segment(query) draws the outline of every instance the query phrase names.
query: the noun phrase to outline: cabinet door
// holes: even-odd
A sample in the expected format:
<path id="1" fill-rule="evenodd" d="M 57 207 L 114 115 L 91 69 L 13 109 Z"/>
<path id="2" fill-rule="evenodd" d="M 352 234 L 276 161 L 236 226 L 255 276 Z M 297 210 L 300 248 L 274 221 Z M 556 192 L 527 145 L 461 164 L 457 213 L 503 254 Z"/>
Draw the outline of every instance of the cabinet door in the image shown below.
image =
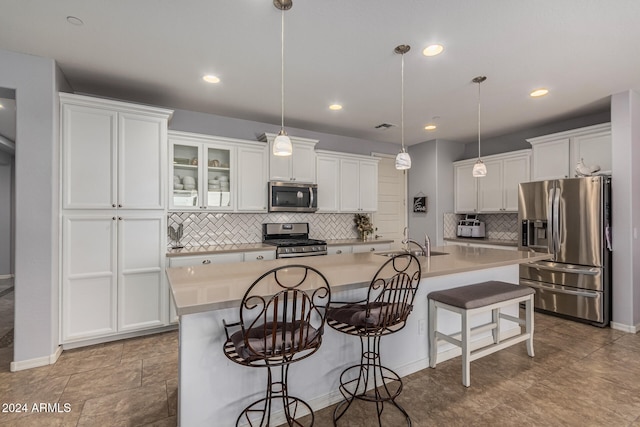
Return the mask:
<path id="1" fill-rule="evenodd" d="M 348 254 L 353 253 L 353 247 L 351 246 L 329 246 L 328 245 L 327 250 L 328 255 L 335 255 Z"/>
<path id="2" fill-rule="evenodd" d="M 294 181 L 306 183 L 315 183 L 316 177 L 316 156 L 314 148 L 314 144 L 294 143 L 291 168 L 292 170 L 292 177 Z"/>
<path id="3" fill-rule="evenodd" d="M 199 164 L 203 158 L 201 145 L 200 144 L 177 141 L 171 141 L 170 148 L 171 161 L 172 170 L 170 180 L 172 188 L 170 201 L 169 205 L 170 209 L 191 210 L 201 208 L 199 188 L 202 174 L 200 173 Z"/>
<path id="4" fill-rule="evenodd" d="M 316 162 L 317 168 L 316 174 L 318 187 L 318 212 L 337 212 L 339 208 L 340 184 L 340 161 L 338 158 L 321 156 L 319 155 Z"/>
<path id="5" fill-rule="evenodd" d="M 272 181 L 288 181 L 292 180 L 292 160 L 293 156 L 277 156 L 273 155 L 273 141 L 271 141 L 269 145 L 269 179 Z M 294 145 L 293 152 L 294 154 L 297 148 Z"/>
<path id="6" fill-rule="evenodd" d="M 359 182 L 360 192 L 359 196 L 360 204 L 360 211 L 375 212 L 378 210 L 378 184 L 377 163 L 361 161 L 359 167 Z"/>
<path id="7" fill-rule="evenodd" d="M 564 138 L 558 140 L 532 145 L 532 162 L 533 166 L 532 175 L 532 181 L 558 179 L 567 178 L 574 175 L 570 173 L 569 166 L 570 162 L 569 153 L 569 138 Z"/>
<path id="8" fill-rule="evenodd" d="M 166 249 L 163 237 L 166 231 L 164 213 L 136 217 L 130 214 L 122 214 L 118 219 L 118 330 L 122 332 L 166 325 L 167 307 L 167 290 L 164 277 L 164 253 Z"/>
<path id="9" fill-rule="evenodd" d="M 455 187 L 454 198 L 454 208 L 456 213 L 462 213 L 477 212 L 477 179 L 472 176 L 473 163 L 467 163 L 469 164 L 454 165 L 454 183 Z"/>
<path id="10" fill-rule="evenodd" d="M 238 211 L 248 211 L 267 212 L 268 180 L 268 172 L 267 153 L 266 148 L 240 147 L 238 149 Z"/>
<path id="11" fill-rule="evenodd" d="M 369 244 L 362 244 L 353 246 L 353 253 L 374 252 L 390 250 L 391 246 L 389 243 L 381 243 L 379 244 L 373 243 Z"/>
<path id="12" fill-rule="evenodd" d="M 600 132 L 589 135 L 577 136 L 573 138 L 572 145 L 572 156 L 571 167 L 575 168 L 578 162 L 582 159 L 586 166 L 600 166 L 600 173 L 611 174 L 612 151 L 611 132 L 607 131 L 605 132 Z M 571 176 L 575 176 L 575 169 L 571 169 Z"/>
<path id="13" fill-rule="evenodd" d="M 116 264 L 116 218 L 109 215 L 73 215 L 63 216 L 62 243 L 62 341 L 66 342 L 116 334 L 116 315 L 117 311 L 116 300 L 117 279 Z"/>
<path id="14" fill-rule="evenodd" d="M 243 262 L 244 258 L 244 254 L 241 252 L 234 252 L 232 253 L 223 253 L 211 255 L 194 256 L 176 257 L 170 258 L 170 267 L 176 267 L 191 266 L 203 264 L 204 265 L 211 264 L 224 263 Z"/>
<path id="15" fill-rule="evenodd" d="M 340 162 L 340 212 L 356 212 L 360 211 L 360 204 L 359 197 L 360 193 L 359 172 L 359 163 L 357 160 L 343 159 Z"/>
<path id="16" fill-rule="evenodd" d="M 519 184 L 530 180 L 530 156 L 523 156 L 504 159 L 503 174 L 503 192 L 504 196 L 503 211 L 518 212 L 518 200 Z"/>
<path id="17" fill-rule="evenodd" d="M 117 167 L 116 149 L 117 127 L 117 113 L 104 109 L 68 104 L 62 104 L 62 155 L 63 209 L 109 209 L 116 206 L 117 200 L 116 175 Z"/>
<path id="18" fill-rule="evenodd" d="M 484 160 L 487 170 L 487 175 L 482 178 L 478 178 L 478 212 L 500 212 L 503 208 L 503 160 Z"/>
<path id="19" fill-rule="evenodd" d="M 150 117 L 142 114 L 124 113 L 119 113 L 118 117 L 118 207 L 129 209 L 165 209 L 166 160 L 167 144 L 167 121 L 163 118 Z"/>
<path id="20" fill-rule="evenodd" d="M 235 158 L 235 148 L 224 145 L 204 144 L 202 152 L 204 156 L 200 164 L 201 176 L 201 195 L 203 202 L 201 209 L 218 210 L 233 210 L 235 207 L 236 186 L 234 169 L 236 165 Z"/>
<path id="21" fill-rule="evenodd" d="M 275 249 L 273 250 L 257 251 L 245 252 L 243 256 L 244 262 L 270 260 L 276 259 L 276 253 Z"/>

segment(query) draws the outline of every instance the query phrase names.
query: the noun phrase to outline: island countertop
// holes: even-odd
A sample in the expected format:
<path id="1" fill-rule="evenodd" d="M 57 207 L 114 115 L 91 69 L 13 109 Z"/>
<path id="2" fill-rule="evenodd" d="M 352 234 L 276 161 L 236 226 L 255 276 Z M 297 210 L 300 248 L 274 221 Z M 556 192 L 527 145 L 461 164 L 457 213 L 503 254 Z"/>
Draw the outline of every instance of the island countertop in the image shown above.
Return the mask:
<path id="1" fill-rule="evenodd" d="M 167 276 L 178 316 L 239 306 L 246 289 L 263 273 L 273 268 L 285 265 L 302 264 L 316 268 L 325 275 L 333 291 L 346 290 L 368 284 L 379 268 L 389 258 L 375 253 L 356 253 L 350 254 L 268 260 L 255 262 L 200 265 L 185 267 L 167 268 Z M 548 259 L 550 255 L 542 253 L 459 246 L 447 246 L 432 249 L 448 254 L 433 256 L 429 258 L 419 257 L 422 267 L 422 277 L 425 278 L 517 264 Z"/>

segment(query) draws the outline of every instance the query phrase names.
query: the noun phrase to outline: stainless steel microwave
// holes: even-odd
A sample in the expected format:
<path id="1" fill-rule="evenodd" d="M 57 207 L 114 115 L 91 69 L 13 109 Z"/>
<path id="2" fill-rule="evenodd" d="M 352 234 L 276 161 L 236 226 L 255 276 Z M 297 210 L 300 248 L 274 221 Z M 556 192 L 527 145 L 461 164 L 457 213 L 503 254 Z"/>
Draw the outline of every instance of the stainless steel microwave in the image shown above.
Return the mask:
<path id="1" fill-rule="evenodd" d="M 269 184 L 269 212 L 313 212 L 317 211 L 317 184 L 307 184 L 271 181 Z"/>

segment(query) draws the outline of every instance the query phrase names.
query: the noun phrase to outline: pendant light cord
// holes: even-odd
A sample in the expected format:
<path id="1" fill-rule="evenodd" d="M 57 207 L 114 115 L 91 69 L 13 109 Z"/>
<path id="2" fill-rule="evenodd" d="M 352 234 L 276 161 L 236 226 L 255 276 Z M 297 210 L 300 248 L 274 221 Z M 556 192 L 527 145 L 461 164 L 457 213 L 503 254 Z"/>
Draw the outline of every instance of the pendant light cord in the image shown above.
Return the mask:
<path id="1" fill-rule="evenodd" d="M 482 158 L 481 157 L 481 147 L 480 149 L 481 143 L 481 138 L 480 134 L 481 126 L 481 106 L 480 102 L 481 98 L 481 94 L 480 90 L 481 82 L 478 82 L 478 159 Z"/>
<path id="2" fill-rule="evenodd" d="M 401 68 L 401 137 L 402 151 L 404 152 L 406 151 L 404 145 L 404 53 L 402 53 Z"/>
<path id="3" fill-rule="evenodd" d="M 284 107 L 285 109 L 284 102 L 284 7 L 281 10 L 281 129 L 284 129 Z"/>

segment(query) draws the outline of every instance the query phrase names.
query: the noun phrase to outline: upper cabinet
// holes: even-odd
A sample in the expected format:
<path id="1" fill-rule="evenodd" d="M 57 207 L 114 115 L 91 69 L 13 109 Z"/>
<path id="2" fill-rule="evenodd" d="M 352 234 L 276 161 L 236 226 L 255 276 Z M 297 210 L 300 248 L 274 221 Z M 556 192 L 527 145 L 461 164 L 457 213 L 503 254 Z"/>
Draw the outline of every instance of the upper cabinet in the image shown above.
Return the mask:
<path id="1" fill-rule="evenodd" d="M 273 142 L 277 134 L 265 133 L 260 138 L 261 141 L 268 142 L 269 148 L 269 179 L 272 181 L 293 181 L 303 183 L 316 183 L 316 155 L 314 150 L 318 140 L 296 137 L 290 137 L 293 147 L 293 152 L 291 156 L 276 156 L 272 154 L 273 150 Z"/>
<path id="2" fill-rule="evenodd" d="M 373 157 L 317 150 L 317 159 L 318 207 L 318 212 L 377 212 L 378 174 L 378 159 Z"/>
<path id="3" fill-rule="evenodd" d="M 518 187 L 521 182 L 528 182 L 530 178 L 530 150 L 521 150 L 508 153 L 483 157 L 484 162 L 487 168 L 487 176 L 482 178 L 473 178 L 472 173 L 473 166 L 477 159 L 470 159 L 454 163 L 454 172 L 455 188 L 454 201 L 456 213 L 487 213 L 518 212 Z"/>
<path id="4" fill-rule="evenodd" d="M 567 178 L 576 176 L 575 167 L 582 160 L 586 166 L 599 165 L 601 170 L 597 173 L 610 174 L 612 153 L 611 138 L 611 123 L 606 123 L 598 125 L 590 126 L 573 130 L 527 139 L 532 146 L 532 181 Z"/>
<path id="5" fill-rule="evenodd" d="M 63 209 L 165 209 L 167 123 L 173 112 L 168 110 L 77 95 L 61 93 L 61 116 Z"/>
<path id="6" fill-rule="evenodd" d="M 183 132 L 169 131 L 171 175 L 169 184 L 171 188 L 170 209 L 175 210 L 247 211 L 258 212 L 266 212 L 267 192 L 267 146 L 260 142 L 248 141 Z"/>

